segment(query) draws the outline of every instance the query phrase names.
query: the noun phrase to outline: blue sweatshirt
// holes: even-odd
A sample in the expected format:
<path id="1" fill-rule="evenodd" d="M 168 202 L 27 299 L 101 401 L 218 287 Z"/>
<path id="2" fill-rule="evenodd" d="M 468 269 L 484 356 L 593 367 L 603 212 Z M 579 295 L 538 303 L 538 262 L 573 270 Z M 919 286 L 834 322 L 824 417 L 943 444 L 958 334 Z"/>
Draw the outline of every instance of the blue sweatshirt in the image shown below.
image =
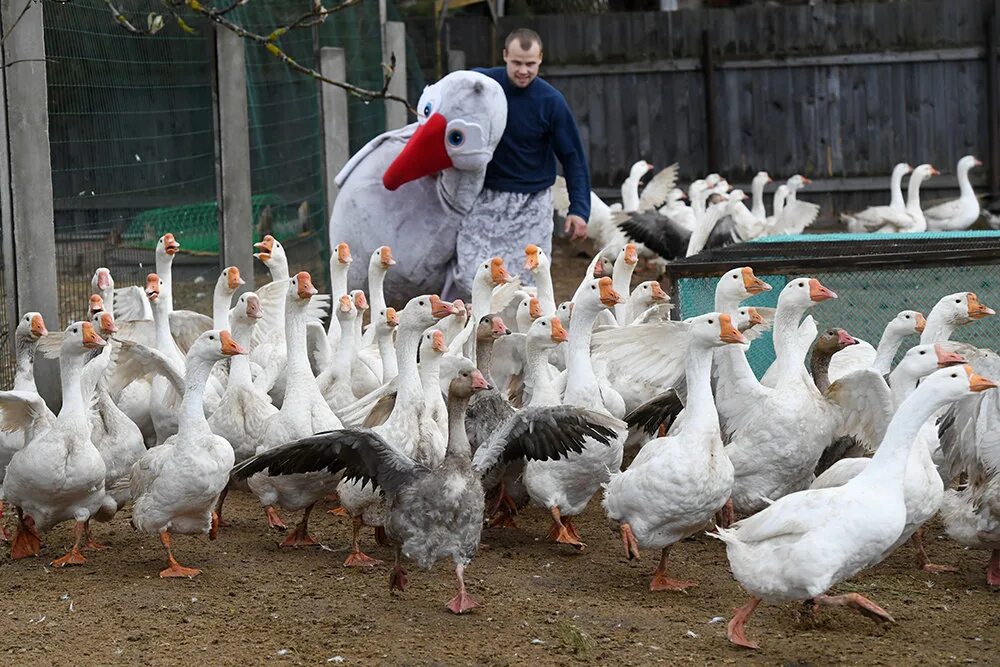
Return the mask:
<path id="1" fill-rule="evenodd" d="M 537 76 L 526 88 L 519 88 L 509 81 L 505 67 L 475 69 L 502 84 L 507 99 L 508 109 L 506 128 L 487 168 L 484 187 L 495 191 L 526 193 L 536 193 L 550 187 L 555 181 L 557 156 L 563 168 L 570 199 L 569 213 L 588 219 L 590 212 L 590 178 L 586 157 L 575 120 L 562 94 L 550 84 Z"/>

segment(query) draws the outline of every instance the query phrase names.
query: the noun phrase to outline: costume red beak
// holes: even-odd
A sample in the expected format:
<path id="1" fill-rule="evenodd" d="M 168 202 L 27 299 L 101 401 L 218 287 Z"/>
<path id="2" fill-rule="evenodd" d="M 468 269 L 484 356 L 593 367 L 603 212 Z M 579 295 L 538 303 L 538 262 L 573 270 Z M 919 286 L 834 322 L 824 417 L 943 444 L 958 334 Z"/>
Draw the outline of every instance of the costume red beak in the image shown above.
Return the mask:
<path id="1" fill-rule="evenodd" d="M 404 184 L 422 177 L 433 174 L 454 166 L 445 148 L 445 133 L 448 121 L 442 115 L 435 113 L 430 116 L 425 123 L 418 127 L 401 152 L 388 167 L 383 177 L 383 186 L 392 192 Z"/>

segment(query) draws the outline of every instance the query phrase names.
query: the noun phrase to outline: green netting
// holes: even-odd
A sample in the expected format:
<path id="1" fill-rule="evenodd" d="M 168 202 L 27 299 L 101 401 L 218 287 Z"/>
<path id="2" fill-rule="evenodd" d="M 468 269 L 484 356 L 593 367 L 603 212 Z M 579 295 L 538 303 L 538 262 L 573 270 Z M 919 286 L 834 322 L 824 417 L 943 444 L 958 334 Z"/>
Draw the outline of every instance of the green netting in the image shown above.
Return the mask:
<path id="1" fill-rule="evenodd" d="M 886 324 L 901 310 L 912 309 L 927 314 L 942 296 L 957 292 L 973 291 L 988 305 L 1000 304 L 1000 261 L 989 264 L 956 262 L 946 265 L 845 271 L 822 269 L 792 274 L 773 274 L 755 270 L 756 275 L 773 286 L 773 290 L 746 300 L 745 305 L 775 307 L 779 291 L 793 278 L 808 274 L 837 293 L 838 299 L 818 304 L 809 311 L 821 329 L 833 326 L 844 328 L 852 335 L 876 346 Z M 715 289 L 718 279 L 714 277 L 680 278 L 677 286 L 681 318 L 687 318 L 713 310 Z M 846 243 L 863 242 L 866 236 L 850 234 L 831 234 L 777 237 L 759 240 L 763 243 L 796 241 L 805 244 L 822 244 L 821 248 L 810 248 L 810 256 L 814 257 L 836 252 Z M 1000 329 L 991 319 L 958 328 L 952 339 L 1000 351 Z M 752 344 L 747 356 L 755 373 L 760 377 L 775 358 L 770 331 Z M 892 239 L 947 239 L 955 244 L 972 240 L 995 241 L 1000 232 L 971 232 L 892 235 Z M 745 263 L 753 266 L 752 258 Z M 918 342 L 915 336 L 910 343 Z M 807 258 L 801 264 L 808 265 Z"/>
<path id="2" fill-rule="evenodd" d="M 170 230 L 180 241 L 184 259 L 175 272 L 176 306 L 208 309 L 211 291 L 202 285 L 218 272 L 218 227 L 212 94 L 211 25 L 183 13 L 197 34 L 187 34 L 168 19 L 166 28 L 153 37 L 134 35 L 118 26 L 102 0 L 75 0 L 71 3 L 47 2 L 44 9 L 51 143 L 61 320 L 79 317 L 86 310 L 90 276 L 98 266 L 109 266 L 118 285 L 140 283 L 153 264 L 152 249 L 159 234 Z M 319 83 L 290 69 L 256 43 L 245 41 L 250 131 L 254 237 L 270 232 L 283 240 L 293 268 L 311 270 L 320 286 L 326 282 L 326 227 Z M 318 47 L 337 46 L 346 50 L 349 81 L 364 88 L 380 89 L 383 84 L 378 3 L 372 0 L 331 15 L 317 28 L 292 31 L 281 38 L 281 48 L 308 67 L 318 68 Z M 234 21 L 264 35 L 300 16 L 309 6 L 306 1 L 252 0 L 230 14 Z M 366 103 L 351 97 L 348 102 L 351 151 L 385 130 L 384 102 Z M 138 0 L 122 7 L 135 24 L 144 26 L 147 13 L 164 11 L 160 1 Z M 418 95 L 424 82 L 412 45 L 408 44 L 408 87 Z M 399 17 L 391 2 L 390 17 Z"/>

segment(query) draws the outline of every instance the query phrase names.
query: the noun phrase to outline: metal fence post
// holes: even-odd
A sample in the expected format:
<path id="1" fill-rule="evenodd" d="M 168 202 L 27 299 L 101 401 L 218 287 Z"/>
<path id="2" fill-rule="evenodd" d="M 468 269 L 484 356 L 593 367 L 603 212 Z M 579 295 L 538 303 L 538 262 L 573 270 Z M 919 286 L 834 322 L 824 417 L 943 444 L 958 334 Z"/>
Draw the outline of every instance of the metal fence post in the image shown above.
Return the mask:
<path id="1" fill-rule="evenodd" d="M 466 69 L 466 55 L 464 50 L 448 49 L 448 71 L 453 72 Z"/>
<path id="2" fill-rule="evenodd" d="M 387 21 L 385 25 L 385 41 L 386 59 L 395 54 L 396 62 L 395 70 L 387 92 L 405 99 L 407 95 L 406 60 L 406 44 L 405 23 L 396 21 Z M 401 128 L 407 124 L 407 110 L 405 106 L 398 102 L 386 100 L 386 131 Z"/>
<path id="3" fill-rule="evenodd" d="M 251 174 L 245 54 L 243 39 L 229 30 L 218 26 L 213 32 L 213 99 L 216 165 L 216 194 L 219 218 L 220 258 L 223 266 L 235 265 L 247 279 L 248 288 L 252 288 L 253 265 L 252 252 L 253 235 Z"/>
<path id="4" fill-rule="evenodd" d="M 0 13 L 3 41 L 5 139 L 3 149 L 7 181 L 4 185 L 5 211 L 5 240 L 14 254 L 6 255 L 5 275 L 13 269 L 16 287 L 13 309 L 16 317 L 21 310 L 39 311 L 52 331 L 62 330 L 59 311 L 54 224 L 53 194 L 48 129 L 47 88 L 42 3 L 29 0 L 10 0 L 2 3 Z M 39 358 L 36 367 L 36 383 L 40 394 L 55 411 L 60 401 L 60 380 L 54 362 Z M 7 231 L 11 232 L 11 241 L 7 241 Z"/>
<path id="5" fill-rule="evenodd" d="M 324 83 L 321 92 L 321 103 L 323 123 L 323 159 L 327 214 L 332 214 L 334 203 L 339 189 L 334 182 L 334 178 L 350 157 L 348 106 L 346 90 Z M 332 47 L 322 47 L 320 51 L 320 70 L 324 77 L 336 81 L 346 81 L 346 55 L 344 49 Z"/>

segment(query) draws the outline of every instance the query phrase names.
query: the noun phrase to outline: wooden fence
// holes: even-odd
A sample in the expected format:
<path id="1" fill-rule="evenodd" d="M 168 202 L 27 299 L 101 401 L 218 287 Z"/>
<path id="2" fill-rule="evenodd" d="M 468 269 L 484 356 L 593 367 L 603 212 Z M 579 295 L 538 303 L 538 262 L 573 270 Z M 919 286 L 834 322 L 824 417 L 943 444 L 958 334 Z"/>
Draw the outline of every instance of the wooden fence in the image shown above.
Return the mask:
<path id="1" fill-rule="evenodd" d="M 973 173 L 975 183 L 1000 193 L 1000 154 L 997 137 L 1000 115 L 996 95 L 997 21 L 990 21 L 1000 2 L 976 0 L 911 0 L 898 2 L 839 3 L 787 6 L 501 19 L 493 31 L 487 17 L 448 17 L 440 44 L 442 51 L 463 51 L 467 67 L 497 64 L 504 34 L 523 25 L 538 30 L 546 44 L 542 75 L 563 92 L 576 114 L 589 153 L 595 190 L 616 189 L 633 161 L 642 158 L 661 166 L 679 160 L 685 178 L 717 170 L 734 182 L 746 182 L 760 168 L 778 177 L 800 172 L 817 181 L 809 191 L 828 210 L 847 209 L 885 198 L 889 173 L 895 161 L 932 162 L 947 175 L 961 156 L 972 153 L 983 159 L 989 169 Z M 437 63 L 434 25 L 413 19 L 407 25 L 428 78 L 433 80 Z M 955 187 L 953 176 L 927 182 L 928 198 L 945 194 L 934 189 Z"/>

